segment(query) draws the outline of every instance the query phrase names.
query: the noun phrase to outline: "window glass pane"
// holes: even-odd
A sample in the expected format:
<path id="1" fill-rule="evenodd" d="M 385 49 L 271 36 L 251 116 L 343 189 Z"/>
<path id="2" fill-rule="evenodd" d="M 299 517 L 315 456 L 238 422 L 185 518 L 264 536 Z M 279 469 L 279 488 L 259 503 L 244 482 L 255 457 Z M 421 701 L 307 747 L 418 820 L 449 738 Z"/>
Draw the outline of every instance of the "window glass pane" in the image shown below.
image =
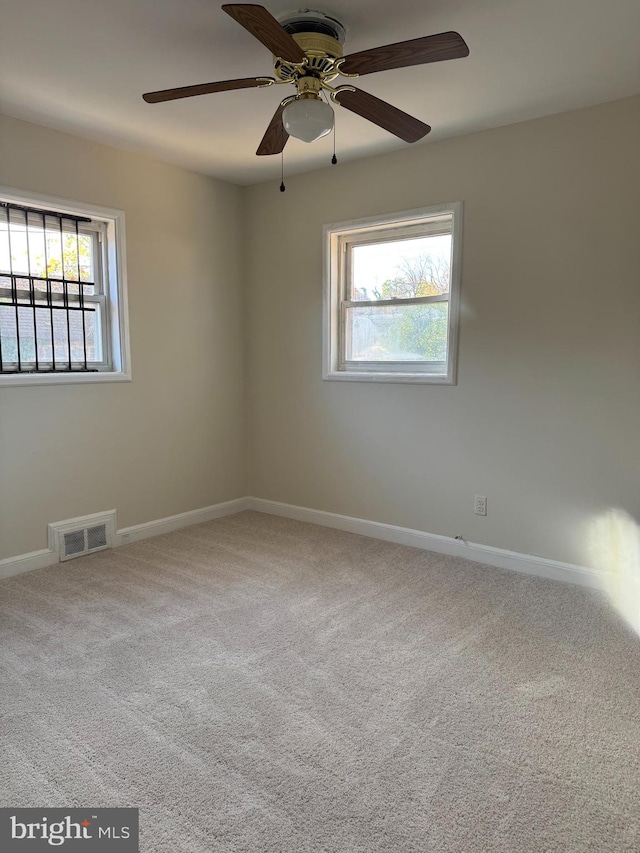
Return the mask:
<path id="1" fill-rule="evenodd" d="M 26 230 L 24 222 L 18 223 L 11 221 L 10 232 L 7 234 L 6 241 L 3 241 L 5 249 L 2 265 L 3 270 L 9 270 L 8 257 L 9 243 L 11 250 L 12 272 L 18 274 L 29 274 L 29 256 L 27 248 Z M 3 224 L 5 233 L 8 230 L 6 220 Z"/>
<path id="2" fill-rule="evenodd" d="M 43 231 L 43 217 L 35 213 L 26 214 L 21 211 L 12 211 L 9 218 L 10 224 L 9 230 L 6 215 L 0 216 L 0 271 L 32 276 L 43 278 L 47 276 L 55 278 L 65 278 L 75 281 L 94 282 L 93 251 L 94 240 L 91 234 L 75 232 L 75 224 L 69 220 L 62 219 L 62 235 L 60 229 L 60 220 L 53 216 L 44 216 L 45 227 Z"/>
<path id="3" fill-rule="evenodd" d="M 36 318 L 36 327 L 38 350 L 38 355 L 40 363 L 52 361 L 51 313 L 47 308 L 35 308 Z"/>
<path id="4" fill-rule="evenodd" d="M 35 214 L 29 214 L 29 243 L 30 271 L 32 276 L 36 276 L 42 278 L 46 278 L 45 249 L 45 232 L 42 227 L 42 217 Z"/>
<path id="5" fill-rule="evenodd" d="M 69 311 L 69 327 L 71 338 L 71 357 L 73 362 L 84 362 L 85 354 L 82 336 L 86 335 L 86 358 L 88 363 L 99 360 L 98 349 L 100 338 L 98 331 L 99 316 L 98 305 L 95 311 Z M 83 325 L 83 313 L 84 315 L 84 328 Z"/>
<path id="6" fill-rule="evenodd" d="M 68 364 L 69 353 L 67 347 L 67 325 L 66 312 L 54 309 L 53 313 L 48 307 L 35 307 L 35 328 L 34 327 L 34 308 L 18 307 L 17 315 L 19 336 L 20 358 L 24 366 L 35 366 L 36 342 L 39 364 L 50 363 L 52 359 L 52 314 L 53 323 L 56 363 L 61 364 Z M 83 334 L 86 334 L 86 357 L 88 363 L 100 361 L 102 357 L 102 345 L 100 331 L 100 306 L 96 306 L 96 311 L 69 311 L 69 330 L 71 334 L 71 362 L 84 362 Z M 16 307 L 7 305 L 5 299 L 0 299 L 0 329 L 3 362 L 18 362 L 18 336 L 16 332 Z M 82 318 L 83 312 L 85 317 L 84 328 Z"/>
<path id="7" fill-rule="evenodd" d="M 0 271 L 3 273 L 8 273 L 10 268 L 9 265 L 9 244 L 7 223 L 6 216 L 6 211 L 3 211 L 0 207 Z"/>
<path id="8" fill-rule="evenodd" d="M 39 280 L 33 280 L 34 290 L 34 298 L 36 302 L 46 302 L 47 298 L 47 286 L 45 281 Z"/>
<path id="9" fill-rule="evenodd" d="M 398 298 L 413 298 L 448 293 L 450 284 L 451 235 L 447 234 L 353 246 L 352 259 L 351 294 L 347 297 L 353 301 L 368 301 Z"/>
<path id="10" fill-rule="evenodd" d="M 102 323 L 102 317 L 101 306 L 98 304 L 93 304 L 89 307 L 95 308 L 95 311 L 84 311 L 85 322 L 87 362 L 99 362 L 103 360 L 102 341 L 101 333 Z"/>
<path id="11" fill-rule="evenodd" d="M 17 361 L 17 352 L 16 315 L 14 307 L 5 304 L 8 300 L 4 298 L 0 298 L 0 333 L 2 337 L 2 357 L 4 362 L 13 362 Z"/>
<path id="12" fill-rule="evenodd" d="M 35 364 L 36 349 L 35 348 L 35 333 L 33 319 L 33 311 L 29 308 L 18 308 L 19 331 L 20 341 L 20 357 L 23 364 Z"/>
<path id="13" fill-rule="evenodd" d="M 45 217 L 46 227 L 45 239 L 46 247 L 47 273 L 49 277 L 59 278 L 63 278 L 63 261 L 64 261 L 60 231 L 55 218 L 51 217 Z"/>
<path id="14" fill-rule="evenodd" d="M 78 281 L 79 276 L 81 281 L 92 281 L 92 240 L 89 234 L 80 234 L 76 237 L 76 233 L 65 233 L 63 236 L 63 245 L 64 249 L 63 256 L 65 276 L 69 280 Z"/>
<path id="15" fill-rule="evenodd" d="M 346 360 L 351 361 L 382 361 L 445 362 L 447 355 L 448 316 L 448 302 L 415 305 L 381 306 L 359 306 L 346 309 Z"/>
<path id="16" fill-rule="evenodd" d="M 84 362 L 83 328 L 82 311 L 69 311 L 69 326 L 71 346 L 71 358 L 73 362 Z M 89 352 L 86 356 L 89 357 Z"/>
<path id="17" fill-rule="evenodd" d="M 67 344 L 68 338 L 67 331 L 66 312 L 61 310 L 53 310 L 53 317 L 54 342 L 55 350 L 55 359 L 57 364 L 68 364 L 69 358 L 69 354 Z"/>

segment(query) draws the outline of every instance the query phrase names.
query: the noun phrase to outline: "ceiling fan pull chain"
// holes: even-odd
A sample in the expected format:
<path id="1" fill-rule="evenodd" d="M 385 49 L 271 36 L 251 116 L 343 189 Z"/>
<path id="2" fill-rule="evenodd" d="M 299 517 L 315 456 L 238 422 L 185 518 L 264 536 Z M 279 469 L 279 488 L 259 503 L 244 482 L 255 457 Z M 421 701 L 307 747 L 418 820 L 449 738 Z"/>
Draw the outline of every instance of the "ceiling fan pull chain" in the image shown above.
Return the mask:
<path id="1" fill-rule="evenodd" d="M 334 117 L 333 134 L 333 155 L 331 161 L 332 165 L 336 165 L 338 161 L 336 155 L 336 132 L 335 119 Z"/>
<path id="2" fill-rule="evenodd" d="M 285 193 L 286 189 L 284 181 L 284 147 L 281 153 L 281 177 L 280 192 Z"/>
<path id="3" fill-rule="evenodd" d="M 335 110 L 334 112 L 334 118 L 332 130 L 333 136 L 333 155 L 331 161 L 331 165 L 336 165 L 338 161 L 336 155 L 336 131 Z M 322 89 L 321 93 L 326 103 L 330 106 L 329 98 L 327 96 L 326 92 Z"/>

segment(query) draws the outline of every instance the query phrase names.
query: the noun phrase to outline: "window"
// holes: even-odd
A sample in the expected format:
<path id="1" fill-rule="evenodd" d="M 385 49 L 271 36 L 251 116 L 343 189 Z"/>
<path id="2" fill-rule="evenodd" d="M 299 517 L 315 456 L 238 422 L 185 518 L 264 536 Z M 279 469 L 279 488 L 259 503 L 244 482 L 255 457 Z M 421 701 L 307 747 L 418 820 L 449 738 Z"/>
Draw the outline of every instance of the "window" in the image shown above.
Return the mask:
<path id="1" fill-rule="evenodd" d="M 462 203 L 445 205 L 351 222 L 324 226 L 325 268 L 324 379 L 408 382 L 454 383 L 460 274 Z"/>
<path id="2" fill-rule="evenodd" d="M 130 378 L 125 304 L 124 259 L 124 216 L 122 212 L 57 199 L 37 197 L 0 190 L 0 385 L 90 382 Z"/>

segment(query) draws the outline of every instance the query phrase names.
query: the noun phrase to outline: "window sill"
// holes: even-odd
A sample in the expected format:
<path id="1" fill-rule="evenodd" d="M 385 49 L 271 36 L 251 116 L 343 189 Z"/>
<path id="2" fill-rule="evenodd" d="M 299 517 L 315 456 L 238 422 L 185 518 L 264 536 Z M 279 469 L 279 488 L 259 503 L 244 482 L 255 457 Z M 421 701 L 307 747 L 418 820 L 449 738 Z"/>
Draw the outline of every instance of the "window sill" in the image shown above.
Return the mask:
<path id="1" fill-rule="evenodd" d="M 322 379 L 332 381 L 361 382 L 392 383 L 421 384 L 455 385 L 455 378 L 446 374 L 411 373 L 340 371 L 326 371 Z"/>
<path id="2" fill-rule="evenodd" d="M 131 382 L 131 374 L 127 373 L 108 371 L 103 372 L 66 374 L 65 373 L 49 374 L 40 373 L 11 375 L 7 374 L 0 375 L 0 387 L 67 385 L 79 385 L 112 382 Z"/>

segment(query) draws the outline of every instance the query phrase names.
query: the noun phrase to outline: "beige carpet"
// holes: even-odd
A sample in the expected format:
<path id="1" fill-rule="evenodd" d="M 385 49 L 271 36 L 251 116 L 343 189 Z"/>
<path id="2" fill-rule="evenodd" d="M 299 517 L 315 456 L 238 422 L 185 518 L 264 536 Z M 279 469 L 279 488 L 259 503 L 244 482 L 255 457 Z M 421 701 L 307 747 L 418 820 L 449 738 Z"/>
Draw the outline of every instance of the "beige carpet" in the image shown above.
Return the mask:
<path id="1" fill-rule="evenodd" d="M 139 806 L 143 853 L 353 853 L 427 851 L 447 853 L 562 853 L 640 851 L 640 643 L 597 596 L 578 588 L 504 572 L 459 560 L 256 513 L 245 513 L 0 582 L 3 710 L 0 794 L 3 806 Z"/>

